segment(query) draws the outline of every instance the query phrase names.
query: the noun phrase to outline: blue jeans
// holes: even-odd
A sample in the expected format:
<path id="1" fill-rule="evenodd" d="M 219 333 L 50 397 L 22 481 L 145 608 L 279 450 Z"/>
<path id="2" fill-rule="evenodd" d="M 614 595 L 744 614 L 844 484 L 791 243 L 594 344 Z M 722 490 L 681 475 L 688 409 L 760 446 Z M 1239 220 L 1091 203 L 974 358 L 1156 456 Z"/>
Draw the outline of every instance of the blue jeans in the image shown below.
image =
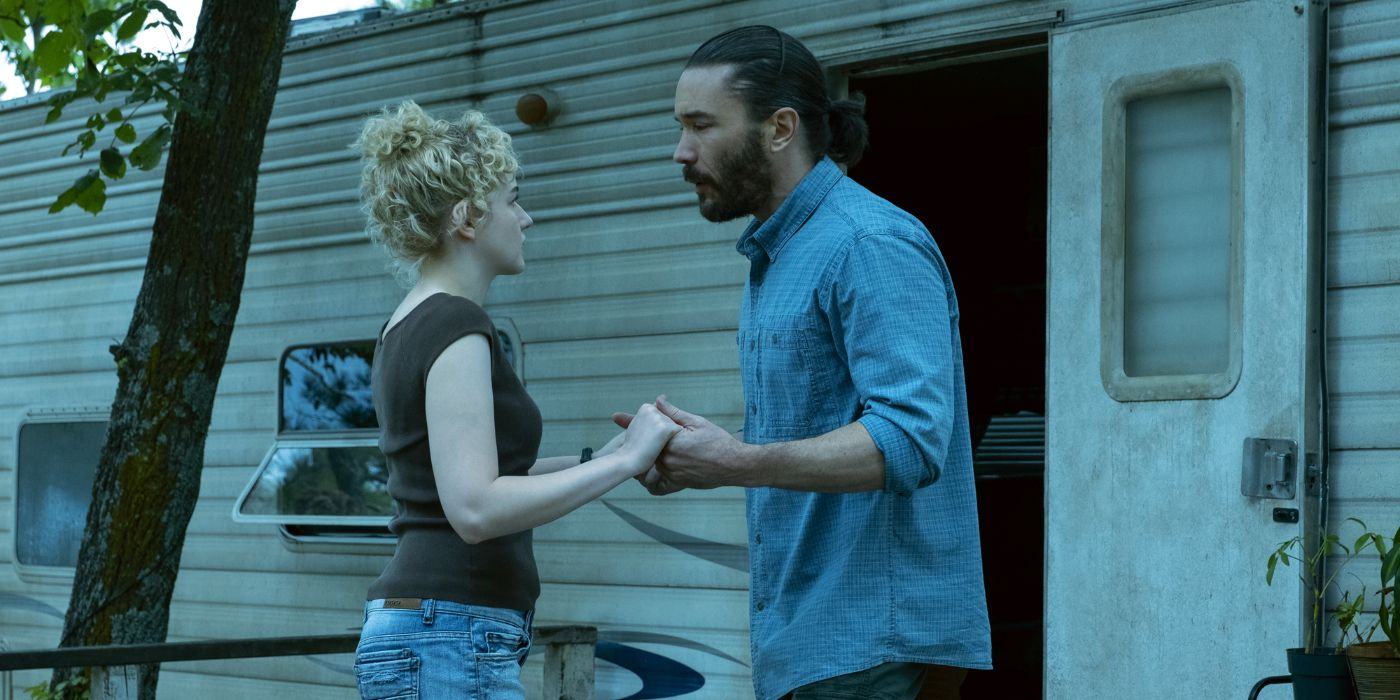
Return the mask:
<path id="1" fill-rule="evenodd" d="M 356 653 L 355 670 L 359 692 L 364 700 L 430 700 L 470 698 L 524 698 L 520 672 L 530 649 L 532 613 L 428 599 L 379 599 L 366 602 L 364 626 Z"/>

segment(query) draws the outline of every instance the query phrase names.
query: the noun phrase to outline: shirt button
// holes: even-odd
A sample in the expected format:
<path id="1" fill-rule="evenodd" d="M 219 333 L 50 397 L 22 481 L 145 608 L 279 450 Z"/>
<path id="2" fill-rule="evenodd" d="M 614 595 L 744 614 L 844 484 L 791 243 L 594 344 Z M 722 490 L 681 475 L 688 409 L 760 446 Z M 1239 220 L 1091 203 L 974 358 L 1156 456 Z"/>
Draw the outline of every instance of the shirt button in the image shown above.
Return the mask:
<path id="1" fill-rule="evenodd" d="M 756 545 L 761 545 L 762 543 L 762 539 L 761 534 L 755 534 L 755 536 L 754 540 Z"/>
<path id="2" fill-rule="evenodd" d="M 756 610 L 760 611 L 764 610 L 766 606 L 764 601 L 758 601 L 755 606 Z"/>

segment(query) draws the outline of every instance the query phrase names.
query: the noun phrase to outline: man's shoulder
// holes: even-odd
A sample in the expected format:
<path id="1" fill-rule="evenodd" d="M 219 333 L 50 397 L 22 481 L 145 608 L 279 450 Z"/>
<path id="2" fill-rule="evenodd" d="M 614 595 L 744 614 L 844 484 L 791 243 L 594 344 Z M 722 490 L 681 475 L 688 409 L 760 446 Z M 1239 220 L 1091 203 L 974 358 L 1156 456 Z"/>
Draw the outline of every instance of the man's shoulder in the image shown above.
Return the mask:
<path id="1" fill-rule="evenodd" d="M 826 217 L 833 223 L 838 222 L 842 225 L 832 227 L 839 229 L 845 242 L 852 242 L 876 235 L 892 235 L 922 242 L 932 242 L 932 236 L 924 224 L 911 214 L 872 192 L 847 176 L 835 186 L 818 214 Z"/>

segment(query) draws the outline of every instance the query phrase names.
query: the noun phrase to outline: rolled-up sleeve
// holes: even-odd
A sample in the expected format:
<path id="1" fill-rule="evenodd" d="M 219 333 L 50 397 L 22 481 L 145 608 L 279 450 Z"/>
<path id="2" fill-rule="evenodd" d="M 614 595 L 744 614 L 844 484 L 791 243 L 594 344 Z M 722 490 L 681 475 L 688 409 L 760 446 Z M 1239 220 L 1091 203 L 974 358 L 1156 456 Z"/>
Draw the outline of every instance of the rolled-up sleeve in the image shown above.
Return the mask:
<path id="1" fill-rule="evenodd" d="M 827 312 L 835 340 L 842 344 L 850 373 L 861 404 L 859 420 L 869 433 L 885 459 L 885 490 L 903 494 L 935 482 L 945 461 L 955 416 L 955 374 L 950 305 L 943 261 L 933 245 L 916 233 L 893 232 L 865 234 L 852 242 L 845 257 L 833 267 Z"/>

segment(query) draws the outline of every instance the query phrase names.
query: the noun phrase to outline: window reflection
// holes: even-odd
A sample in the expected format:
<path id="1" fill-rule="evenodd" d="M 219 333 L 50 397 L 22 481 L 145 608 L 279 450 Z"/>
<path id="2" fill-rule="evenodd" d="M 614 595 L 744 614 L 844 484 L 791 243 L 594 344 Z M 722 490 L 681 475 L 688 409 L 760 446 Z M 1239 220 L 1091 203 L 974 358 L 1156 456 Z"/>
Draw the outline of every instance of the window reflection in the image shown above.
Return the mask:
<path id="1" fill-rule="evenodd" d="M 282 395 L 279 426 L 281 431 L 304 431 L 378 429 L 370 385 L 370 370 L 374 347 L 371 341 L 289 349 L 284 356 L 281 368 Z"/>
<path id="2" fill-rule="evenodd" d="M 282 446 L 275 448 L 239 511 L 241 515 L 310 516 L 393 516 L 394 506 L 387 489 L 387 465 L 384 457 L 377 447 L 372 445 L 344 446 Z"/>

